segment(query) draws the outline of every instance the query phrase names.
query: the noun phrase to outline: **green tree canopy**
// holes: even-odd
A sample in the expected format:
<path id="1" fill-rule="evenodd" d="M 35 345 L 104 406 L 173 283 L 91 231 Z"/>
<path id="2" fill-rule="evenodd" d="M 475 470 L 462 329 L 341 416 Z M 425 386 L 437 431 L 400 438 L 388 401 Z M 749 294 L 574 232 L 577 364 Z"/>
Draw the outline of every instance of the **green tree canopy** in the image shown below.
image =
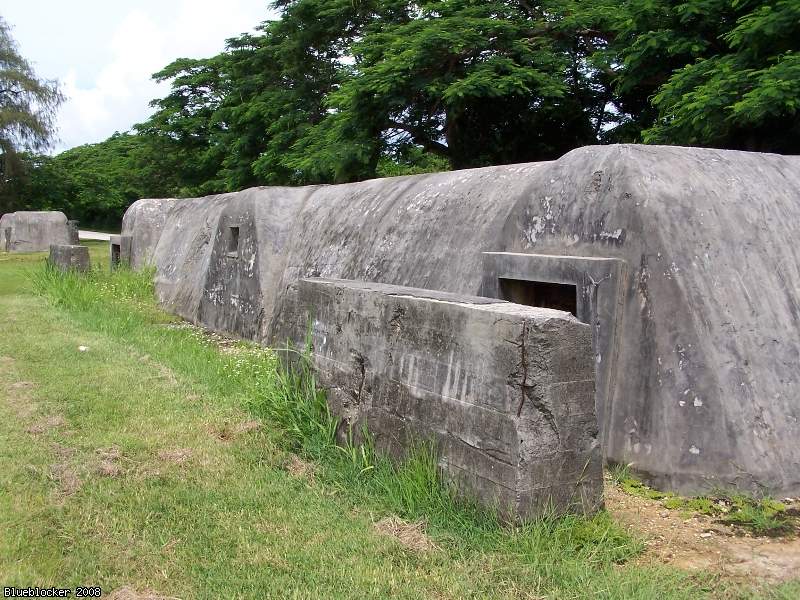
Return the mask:
<path id="1" fill-rule="evenodd" d="M 629 0 L 616 23 L 615 36 L 606 57 L 619 65 L 616 90 L 633 126 L 629 138 L 635 141 L 792 153 L 800 152 L 800 2 L 796 0 L 694 0 L 687 2 L 672 2 L 660 0 Z"/>
<path id="2" fill-rule="evenodd" d="M 64 194 L 63 205 L 91 220 L 115 219 L 136 196 L 191 196 L 236 190 L 255 185 L 289 185 L 351 181 L 374 177 L 487 165 L 553 159 L 581 145 L 620 142 L 680 144 L 794 153 L 800 151 L 800 0 L 415 0 L 275 0 L 281 18 L 262 23 L 254 33 L 230 39 L 218 55 L 205 59 L 178 59 L 153 76 L 171 84 L 167 96 L 153 101 L 154 115 L 129 133 L 52 158 L 31 156 L 28 170 L 61 179 L 50 188 Z"/>
<path id="3" fill-rule="evenodd" d="M 21 171 L 19 153 L 26 151 L 41 151 L 49 146 L 55 134 L 54 118 L 58 107 L 64 99 L 56 83 L 38 78 L 27 60 L 21 56 L 9 26 L 0 15 L 0 213 L 13 209 L 22 202 L 15 192 L 17 188 L 12 181 L 16 171 Z"/>

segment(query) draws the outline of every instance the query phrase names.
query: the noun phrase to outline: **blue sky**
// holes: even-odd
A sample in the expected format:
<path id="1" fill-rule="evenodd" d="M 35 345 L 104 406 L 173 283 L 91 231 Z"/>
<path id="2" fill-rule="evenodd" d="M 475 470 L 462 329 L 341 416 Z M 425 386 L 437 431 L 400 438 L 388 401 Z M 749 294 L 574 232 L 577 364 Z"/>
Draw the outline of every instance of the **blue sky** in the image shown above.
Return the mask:
<path id="1" fill-rule="evenodd" d="M 149 76 L 178 57 L 204 57 L 214 55 L 223 49 L 225 39 L 252 29 L 267 18 L 274 17 L 267 0 L 139 0 L 132 2 L 116 2 L 108 0 L 7 0 L 0 9 L 0 14 L 9 24 L 23 56 L 33 63 L 36 73 L 41 77 L 58 80 L 68 99 L 59 112 L 59 140 L 54 151 L 103 140 L 116 131 L 124 131 L 150 114 L 149 101 L 166 93 L 168 86 L 155 84 Z"/>

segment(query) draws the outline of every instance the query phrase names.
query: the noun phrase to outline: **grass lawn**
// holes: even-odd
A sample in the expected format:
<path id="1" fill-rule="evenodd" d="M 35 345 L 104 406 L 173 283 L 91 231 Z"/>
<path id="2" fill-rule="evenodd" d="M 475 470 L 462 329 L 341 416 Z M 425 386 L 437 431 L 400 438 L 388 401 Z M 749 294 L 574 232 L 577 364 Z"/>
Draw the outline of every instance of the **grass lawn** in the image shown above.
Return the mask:
<path id="1" fill-rule="evenodd" d="M 503 525 L 493 516 L 455 502 L 437 479 L 432 459 L 423 453 L 404 468 L 373 458 L 366 447 L 340 449 L 327 442 L 329 431 L 313 390 L 285 389 L 299 384 L 277 374 L 272 353 L 240 343 L 222 345 L 156 309 L 144 278 L 130 273 L 67 278 L 64 285 L 43 280 L 42 255 L 0 255 L 0 586 L 102 586 L 103 597 L 130 598 L 696 598 L 796 598 L 800 589 L 795 583 L 771 587 L 722 582 L 710 575 L 689 575 L 676 569 L 638 565 L 636 558 L 643 544 L 602 513 L 594 518 L 549 519 L 516 529 Z M 94 262 L 105 268 L 107 244 L 90 244 Z"/>

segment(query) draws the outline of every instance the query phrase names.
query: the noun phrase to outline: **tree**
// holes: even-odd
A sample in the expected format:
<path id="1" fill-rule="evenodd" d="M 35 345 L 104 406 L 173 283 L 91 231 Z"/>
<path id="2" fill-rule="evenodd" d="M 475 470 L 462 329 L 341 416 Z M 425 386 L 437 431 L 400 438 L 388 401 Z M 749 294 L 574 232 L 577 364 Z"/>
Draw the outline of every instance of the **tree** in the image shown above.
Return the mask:
<path id="1" fill-rule="evenodd" d="M 327 99 L 328 115 L 299 142 L 300 155 L 291 163 L 299 170 L 319 170 L 340 181 L 372 176 L 382 156 L 396 154 L 410 144 L 449 161 L 454 168 L 552 159 L 577 146 L 596 142 L 607 118 L 608 82 L 588 60 L 600 34 L 583 26 L 577 2 L 562 1 L 533 3 L 522 1 L 449 0 L 393 1 L 372 8 L 375 17 L 367 21 L 362 34 L 352 47 L 354 62 L 352 73 Z"/>
<path id="2" fill-rule="evenodd" d="M 153 104 L 160 110 L 137 130 L 175 143 L 177 151 L 192 157 L 191 163 L 202 170 L 192 188 L 199 193 L 228 191 L 254 185 L 303 184 L 330 181 L 312 171 L 297 168 L 292 160 L 303 151 L 294 148 L 308 130 L 323 119 L 328 112 L 324 101 L 348 73 L 341 59 L 346 55 L 349 41 L 357 30 L 356 20 L 361 13 L 352 0 L 305 0 L 301 2 L 277 2 L 284 13 L 280 20 L 262 23 L 257 35 L 248 34 L 227 41 L 226 51 L 211 59 L 196 61 L 179 59 L 154 76 L 160 80 L 171 80 L 171 93 Z"/>
<path id="3" fill-rule="evenodd" d="M 224 185 L 218 181 L 218 175 L 224 156 L 224 149 L 219 147 L 215 137 L 224 127 L 217 118 L 217 113 L 229 90 L 228 57 L 225 53 L 208 59 L 178 59 L 152 76 L 157 81 L 171 81 L 171 91 L 165 98 L 152 101 L 151 106 L 158 109 L 146 122 L 135 126 L 137 132 L 148 139 L 151 147 L 159 149 L 152 157 L 164 171 L 167 161 L 179 182 L 180 194 L 200 194 L 224 191 Z"/>
<path id="4" fill-rule="evenodd" d="M 606 62 L 617 69 L 615 92 L 626 116 L 627 127 L 619 139 L 657 143 L 709 146 L 725 148 L 792 153 L 800 152 L 800 3 L 796 0 L 694 0 L 688 1 L 630 0 L 619 10 L 613 41 L 606 52 Z"/>
<path id="5" fill-rule="evenodd" d="M 154 103 L 160 110 L 138 130 L 175 142 L 177 151 L 189 153 L 205 184 L 194 186 L 200 192 L 227 191 L 258 184 L 304 184 L 363 179 L 384 172 L 416 172 L 430 169 L 552 159 L 577 146 L 596 142 L 613 112 L 606 109 L 611 101 L 609 77 L 588 61 L 603 40 L 598 30 L 586 28 L 587 10 L 579 10 L 581 3 L 562 0 L 533 5 L 519 1 L 429 0 L 419 3 L 406 0 L 279 0 L 280 20 L 263 23 L 259 33 L 229 40 L 226 51 L 210 60 L 194 61 L 179 59 L 155 76 L 173 81 L 170 95 Z M 595 3 L 608 8 L 608 0 Z"/>
<path id="6" fill-rule="evenodd" d="M 0 189 L 0 213 L 20 206 L 21 201 L 12 191 L 19 188 L 11 183 L 15 173 L 22 171 L 19 153 L 26 151 L 39 151 L 48 147 L 55 134 L 55 115 L 58 107 L 64 99 L 55 82 L 39 79 L 35 74 L 29 62 L 20 55 L 16 43 L 12 37 L 9 25 L 0 16 Z"/>

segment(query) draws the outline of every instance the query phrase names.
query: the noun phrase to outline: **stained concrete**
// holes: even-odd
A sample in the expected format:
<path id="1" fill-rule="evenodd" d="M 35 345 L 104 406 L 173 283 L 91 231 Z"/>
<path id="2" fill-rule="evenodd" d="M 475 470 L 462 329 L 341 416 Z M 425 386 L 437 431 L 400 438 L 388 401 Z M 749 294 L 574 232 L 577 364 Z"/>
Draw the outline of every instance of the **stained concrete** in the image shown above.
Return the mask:
<path id="1" fill-rule="evenodd" d="M 64 272 L 69 271 L 86 272 L 90 270 L 90 259 L 88 247 L 77 245 L 51 245 L 50 249 L 48 262 L 56 268 Z"/>
<path id="2" fill-rule="evenodd" d="M 80 245 L 79 228 L 79 222 L 76 220 L 68 220 L 69 244 L 72 245 Z"/>
<path id="3" fill-rule="evenodd" d="M 797 242 L 800 214 L 800 157 L 690 148 L 621 145 L 578 149 L 551 163 L 517 165 L 299 189 L 261 188 L 206 199 L 143 201 L 130 208 L 123 233 L 133 237 L 132 263 L 155 263 L 157 293 L 167 309 L 208 327 L 273 345 L 281 342 L 281 325 L 297 306 L 301 278 L 314 277 L 350 279 L 466 294 L 503 295 L 499 278 L 575 285 L 578 317 L 591 323 L 594 333 L 598 414 L 606 459 L 630 464 L 657 487 L 688 493 L 716 488 L 793 495 L 800 494 L 800 258 Z M 240 244 L 254 244 L 235 260 L 223 251 L 229 219 L 239 220 Z"/>
<path id="4" fill-rule="evenodd" d="M 602 505 L 602 465 L 594 402 L 594 363 L 591 328 L 566 312 L 524 306 L 477 297 L 380 284 L 340 280 L 306 279 L 299 282 L 298 302 L 280 325 L 296 346 L 304 345 L 306 326 L 310 323 L 313 365 L 334 413 L 342 418 L 342 436 L 358 435 L 366 424 L 377 450 L 402 457 L 415 441 L 432 441 L 437 448 L 441 466 L 466 494 L 513 517 L 531 518 L 545 511 L 592 513 Z"/>
<path id="5" fill-rule="evenodd" d="M 68 221 L 64 213 L 53 211 L 42 211 L 32 212 L 20 211 L 13 213 L 8 213 L 0 217 L 0 250 L 11 252 L 39 252 L 48 251 L 51 244 L 70 244 L 72 239 Z"/>

